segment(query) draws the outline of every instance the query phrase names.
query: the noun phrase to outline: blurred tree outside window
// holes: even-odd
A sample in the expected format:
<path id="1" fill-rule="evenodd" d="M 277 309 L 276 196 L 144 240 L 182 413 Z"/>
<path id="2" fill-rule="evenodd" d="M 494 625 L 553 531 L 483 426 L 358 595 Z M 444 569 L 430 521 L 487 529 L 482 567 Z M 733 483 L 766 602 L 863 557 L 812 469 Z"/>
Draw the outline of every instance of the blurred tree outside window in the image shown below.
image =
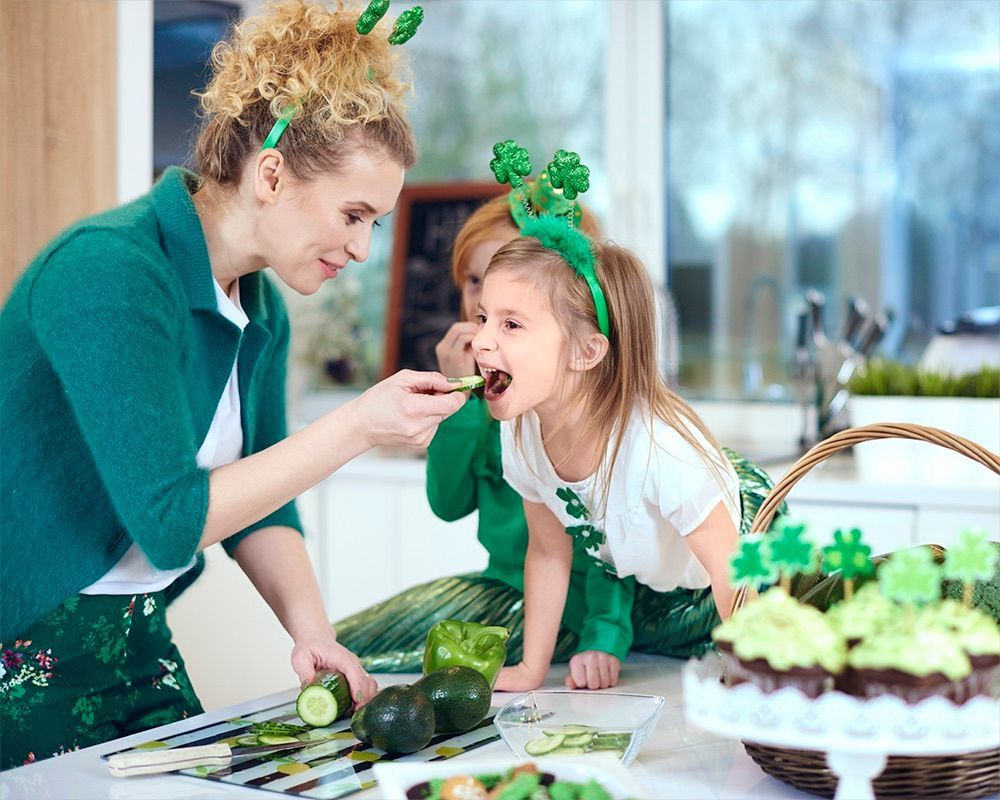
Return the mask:
<path id="1" fill-rule="evenodd" d="M 666 0 L 668 284 L 679 306 L 681 337 L 681 384 L 687 395 L 786 397 L 797 311 L 807 288 L 825 292 L 827 332 L 839 330 L 847 297 L 858 294 L 874 309 L 891 308 L 895 320 L 880 352 L 907 361 L 915 360 L 938 325 L 974 308 L 1000 303 L 1000 2 L 983 0 Z M 757 380 L 748 380 L 747 363 L 759 364 Z"/>

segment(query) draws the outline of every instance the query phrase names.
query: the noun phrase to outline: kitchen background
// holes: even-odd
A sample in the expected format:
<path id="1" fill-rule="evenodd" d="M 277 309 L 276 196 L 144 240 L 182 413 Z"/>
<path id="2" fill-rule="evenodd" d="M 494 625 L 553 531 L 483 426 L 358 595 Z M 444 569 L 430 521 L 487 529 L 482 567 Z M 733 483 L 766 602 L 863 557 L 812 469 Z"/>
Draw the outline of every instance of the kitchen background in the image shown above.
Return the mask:
<path id="1" fill-rule="evenodd" d="M 485 181 L 492 142 L 514 136 L 540 160 L 559 146 L 578 150 L 593 170 L 588 198 L 609 236 L 638 250 L 663 294 L 663 368 L 723 441 L 761 459 L 777 478 L 818 430 L 823 409 L 815 408 L 817 366 L 830 348 L 814 330 L 820 319 L 831 340 L 847 326 L 850 303 L 861 315 L 854 344 L 881 319 L 885 329 L 870 337 L 872 352 L 908 364 L 1000 363 L 996 310 L 1000 305 L 1000 2 L 987 0 L 423 0 L 427 19 L 407 49 L 417 81 L 411 107 L 421 158 L 407 184 Z M 0 293 L 2 297 L 38 247 L 69 221 L 141 194 L 166 165 L 184 162 L 197 118 L 191 90 L 203 86 L 207 54 L 229 24 L 260 7 L 258 0 L 6 0 L 1 3 L 5 195 L 0 200 Z M 424 499 L 422 462 L 375 453 L 347 466 L 302 500 L 310 541 L 332 618 L 338 618 L 418 581 L 484 565 L 473 518 L 447 525 L 432 516 Z M 920 445 L 910 451 L 869 444 L 805 482 L 792 495 L 795 509 L 825 535 L 833 526 L 858 524 L 886 549 L 920 541 L 946 542 L 963 525 L 978 523 L 1000 532 L 998 482 Z M 376 230 L 369 261 L 347 271 L 315 297 L 288 296 L 293 322 L 292 423 L 302 424 L 378 379 L 384 361 L 393 225 Z M 259 598 L 221 552 L 212 552 L 208 573 L 174 609 L 172 619 L 182 651 L 202 650 L 188 665 L 208 708 L 285 688 L 294 677 L 284 661 L 289 642 Z M 925 420 L 1000 449 L 1000 401 L 990 398 L 959 410 L 932 410 Z M 909 398 L 874 419 L 906 420 L 922 404 Z M 194 608 L 207 600 L 219 610 L 209 626 Z M 820 377 L 830 400 L 837 388 L 827 370 Z M 393 14 L 414 4 L 393 2 Z"/>

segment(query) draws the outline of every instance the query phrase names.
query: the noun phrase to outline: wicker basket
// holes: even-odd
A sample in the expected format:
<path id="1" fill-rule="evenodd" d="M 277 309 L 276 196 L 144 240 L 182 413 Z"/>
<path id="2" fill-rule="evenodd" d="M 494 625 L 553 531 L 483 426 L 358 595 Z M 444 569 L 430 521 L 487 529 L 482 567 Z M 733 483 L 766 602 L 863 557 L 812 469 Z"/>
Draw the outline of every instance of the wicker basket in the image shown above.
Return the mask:
<path id="1" fill-rule="evenodd" d="M 885 771 L 872 781 L 876 797 L 976 798 L 1000 793 L 1000 748 L 954 756 L 934 757 L 890 756 Z M 751 527 L 753 533 L 766 531 L 779 507 L 795 484 L 814 466 L 842 449 L 871 440 L 894 438 L 917 440 L 949 448 L 974 460 L 1000 475 L 1000 456 L 971 441 L 939 429 L 903 423 L 882 423 L 845 430 L 818 444 L 799 459 L 775 486 L 759 510 Z M 834 797 L 838 777 L 829 769 L 823 752 L 791 749 L 744 742 L 747 753 L 768 774 L 803 791 L 826 797 Z M 733 598 L 733 609 L 740 608 L 747 593 L 742 586 Z"/>

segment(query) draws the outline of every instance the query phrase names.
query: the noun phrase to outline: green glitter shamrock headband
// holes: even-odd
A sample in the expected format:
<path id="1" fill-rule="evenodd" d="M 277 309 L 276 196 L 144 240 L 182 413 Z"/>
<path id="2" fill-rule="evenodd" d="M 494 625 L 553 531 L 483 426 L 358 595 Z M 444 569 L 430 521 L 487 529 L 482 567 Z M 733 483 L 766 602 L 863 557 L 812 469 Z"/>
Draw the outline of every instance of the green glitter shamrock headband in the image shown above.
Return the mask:
<path id="1" fill-rule="evenodd" d="M 416 6 L 401 13 L 395 22 L 393 29 L 388 38 L 390 45 L 401 45 L 413 37 L 423 19 L 424 13 L 422 7 Z M 388 10 L 390 0 L 372 0 L 358 18 L 355 28 L 359 35 L 369 35 Z M 275 147 L 299 109 L 298 104 L 292 103 L 285 107 L 263 142 L 261 150 Z"/>
<path id="2" fill-rule="evenodd" d="M 589 168 L 582 164 L 578 154 L 560 149 L 535 183 L 526 185 L 523 179 L 532 169 L 528 151 L 511 139 L 494 145 L 490 167 L 499 183 L 510 183 L 512 190 L 509 201 L 512 217 L 519 227 L 522 236 L 537 238 L 542 245 L 563 257 L 585 281 L 592 295 L 599 329 L 604 336 L 610 338 L 610 324 L 606 299 L 596 275 L 594 256 L 589 239 L 574 226 L 580 219 L 579 207 L 574 201 L 578 195 L 589 190 Z M 560 196 L 553 190 L 562 190 Z"/>

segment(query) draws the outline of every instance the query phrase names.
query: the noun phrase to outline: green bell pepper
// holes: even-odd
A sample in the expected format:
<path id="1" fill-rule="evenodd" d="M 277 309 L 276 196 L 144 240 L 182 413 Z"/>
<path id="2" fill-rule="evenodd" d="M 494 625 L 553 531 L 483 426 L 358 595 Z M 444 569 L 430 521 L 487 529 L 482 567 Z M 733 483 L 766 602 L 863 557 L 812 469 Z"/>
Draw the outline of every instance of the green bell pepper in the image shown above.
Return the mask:
<path id="1" fill-rule="evenodd" d="M 506 641 L 511 633 L 507 628 L 500 626 L 487 626 L 479 623 L 454 620 L 443 620 L 434 625 L 428 632 L 423 659 L 423 673 L 428 674 L 434 670 L 453 665 L 467 666 L 483 674 L 492 687 L 506 659 Z"/>

